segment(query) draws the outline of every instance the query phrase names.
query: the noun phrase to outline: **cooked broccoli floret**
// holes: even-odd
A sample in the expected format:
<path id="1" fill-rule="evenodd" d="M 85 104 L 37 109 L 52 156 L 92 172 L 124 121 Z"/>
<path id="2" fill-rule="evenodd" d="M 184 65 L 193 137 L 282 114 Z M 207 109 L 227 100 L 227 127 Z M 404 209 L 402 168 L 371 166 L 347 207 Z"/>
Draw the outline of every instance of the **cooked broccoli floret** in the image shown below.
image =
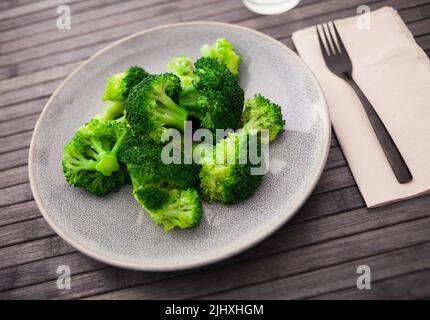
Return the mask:
<path id="1" fill-rule="evenodd" d="M 199 185 L 199 169 L 197 164 L 186 164 L 182 161 L 178 164 L 172 163 L 168 164 L 164 163 L 162 156 L 163 145 L 147 141 L 143 142 L 139 139 L 135 137 L 130 137 L 121 147 L 118 154 L 120 161 L 126 164 L 132 181 L 134 186 L 139 186 L 143 185 L 148 186 L 154 186 L 186 188 Z M 181 153 L 183 158 L 183 152 L 179 150 Z"/>
<path id="2" fill-rule="evenodd" d="M 103 96 L 103 101 L 108 101 L 108 105 L 103 108 L 103 113 L 97 117 L 104 122 L 117 119 L 124 115 L 125 103 L 128 96 L 132 88 L 150 75 L 143 69 L 137 66 L 133 66 L 124 72 L 116 74 L 109 78 Z"/>
<path id="3" fill-rule="evenodd" d="M 196 189 L 192 188 L 182 190 L 180 189 L 154 188 L 143 188 L 138 189 L 135 193 L 135 197 L 140 204 L 145 208 L 154 222 L 163 226 L 164 230 L 168 231 L 176 227 L 183 229 L 190 228 L 197 226 L 199 223 L 203 212 L 200 198 Z"/>
<path id="4" fill-rule="evenodd" d="M 122 101 L 124 102 L 127 98 L 132 88 L 146 78 L 149 74 L 142 68 L 137 66 L 133 66 L 128 69 L 124 72 L 113 75 L 109 78 L 103 96 L 104 101 L 110 100 L 111 101 Z"/>
<path id="5" fill-rule="evenodd" d="M 196 61 L 193 85 L 186 87 L 179 95 L 179 104 L 186 109 L 190 116 L 200 119 L 202 127 L 210 129 L 227 129 L 229 128 L 236 129 L 238 124 L 243 107 L 244 101 L 244 93 L 237 80 L 224 64 L 219 63 L 217 60 L 208 58 L 201 58 Z"/>
<path id="6" fill-rule="evenodd" d="M 141 186 L 136 189 L 135 194 L 136 199 L 148 210 L 154 211 L 159 209 L 166 205 L 170 198 L 169 189 L 157 187 L 147 187 Z"/>
<path id="7" fill-rule="evenodd" d="M 125 166 L 118 162 L 117 155 L 119 149 L 126 139 L 129 132 L 126 122 L 123 117 L 122 119 L 105 123 L 97 119 L 93 119 L 85 125 L 79 128 L 69 143 L 65 146 L 62 164 L 64 173 L 68 183 L 76 187 L 81 187 L 98 196 L 102 196 L 112 191 L 117 191 L 119 187 L 125 183 L 127 179 L 127 174 Z"/>
<path id="8" fill-rule="evenodd" d="M 236 53 L 234 48 L 232 44 L 228 40 L 224 38 L 218 38 L 215 43 L 211 46 L 207 44 L 203 45 L 200 50 L 202 56 L 216 59 L 220 62 L 225 64 L 235 77 L 238 77 L 239 73 L 239 66 L 241 62 L 241 57 Z"/>
<path id="9" fill-rule="evenodd" d="M 125 106 L 125 102 L 121 101 L 108 101 L 108 105 L 103 108 L 103 111 L 101 115 L 96 116 L 96 118 L 103 122 L 112 121 L 110 120 L 115 120 L 123 116 L 124 116 Z"/>
<path id="10" fill-rule="evenodd" d="M 182 87 L 184 88 L 192 84 L 193 78 L 194 77 L 193 70 L 193 64 L 191 59 L 186 56 L 179 56 L 174 58 L 168 63 L 166 67 L 168 71 L 175 74 L 180 78 Z"/>
<path id="11" fill-rule="evenodd" d="M 246 101 L 245 105 L 245 109 L 242 114 L 241 121 L 243 125 L 243 130 L 248 132 L 253 129 L 257 132 L 261 131 L 263 129 L 269 130 L 269 140 L 271 141 L 275 140 L 278 135 L 284 131 L 285 121 L 282 117 L 281 107 L 261 95 L 256 95 L 255 97 Z M 264 141 L 266 144 L 268 141 Z"/>
<path id="12" fill-rule="evenodd" d="M 252 164 L 250 157 L 249 148 L 252 144 L 249 141 L 257 136 L 240 133 L 233 133 L 226 138 L 218 142 L 214 148 L 213 153 L 203 149 L 203 156 L 199 162 L 202 166 L 200 174 L 201 181 L 200 186 L 201 192 L 204 199 L 211 202 L 219 202 L 225 204 L 234 204 L 249 198 L 256 190 L 261 183 L 262 179 L 262 175 L 252 174 L 251 169 L 262 164 Z M 261 152 L 260 145 L 257 141 L 256 144 L 257 148 L 256 153 Z"/>
<path id="13" fill-rule="evenodd" d="M 165 230 L 169 230 L 176 226 L 182 228 L 190 228 L 196 226 L 200 220 L 202 212 L 201 202 L 197 191 L 191 187 L 199 185 L 199 177 L 198 166 L 195 164 L 164 164 L 162 158 L 162 146 L 158 144 L 147 142 L 142 142 L 139 138 L 131 137 L 121 147 L 119 153 L 120 160 L 126 163 L 133 185 L 133 193 L 135 198 L 144 208 L 155 222 L 163 225 Z"/>
<path id="14" fill-rule="evenodd" d="M 134 133 L 142 137 L 148 137 L 154 141 L 160 143 L 163 132 L 170 127 L 184 131 L 185 123 L 188 116 L 188 112 L 176 104 L 174 100 L 181 89 L 180 81 L 178 77 L 173 74 L 167 73 L 158 75 L 151 75 L 133 88 L 127 100 L 126 107 L 126 117 Z"/>

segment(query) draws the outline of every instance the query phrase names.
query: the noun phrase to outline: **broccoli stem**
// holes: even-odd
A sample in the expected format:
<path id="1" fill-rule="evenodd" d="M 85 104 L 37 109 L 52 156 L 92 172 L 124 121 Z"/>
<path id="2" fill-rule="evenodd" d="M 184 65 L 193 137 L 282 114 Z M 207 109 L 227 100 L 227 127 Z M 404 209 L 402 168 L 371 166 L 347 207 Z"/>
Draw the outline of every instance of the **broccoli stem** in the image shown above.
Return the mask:
<path id="1" fill-rule="evenodd" d="M 90 139 L 91 143 L 91 147 L 96 151 L 96 154 L 94 156 L 98 161 L 99 157 L 105 153 L 106 153 L 106 151 L 103 147 L 103 146 L 102 142 L 98 139 L 91 137 Z"/>
<path id="2" fill-rule="evenodd" d="M 122 101 L 116 101 L 112 102 L 109 102 L 108 106 L 104 108 L 103 113 L 100 117 L 100 121 L 105 122 L 109 121 L 110 120 L 114 120 L 120 118 L 124 113 L 124 104 L 126 104 Z"/>
<path id="3" fill-rule="evenodd" d="M 70 159 L 70 163 L 74 165 L 77 168 L 75 169 L 84 170 L 94 170 L 96 166 L 97 162 L 94 160 L 89 160 L 85 158 L 82 154 L 74 153 L 72 159 Z"/>
<path id="4" fill-rule="evenodd" d="M 100 160 L 96 166 L 95 169 L 101 173 L 106 176 L 111 176 L 113 171 L 118 171 L 120 168 L 119 164 L 117 160 L 116 156 L 108 153 L 104 153 L 100 158 Z"/>
<path id="5" fill-rule="evenodd" d="M 248 131 L 252 129 L 259 129 L 261 125 L 260 116 L 256 117 L 253 117 L 248 120 L 248 122 L 247 122 L 243 125 L 243 129 L 246 131 Z"/>
<path id="6" fill-rule="evenodd" d="M 179 98 L 179 102 L 180 106 L 184 108 L 188 113 L 191 116 L 198 119 L 202 119 L 205 115 L 205 110 L 202 110 L 202 108 L 198 100 L 201 95 L 198 92 L 195 88 L 195 87 L 191 85 L 185 88 L 184 89 L 180 94 Z"/>
<path id="7" fill-rule="evenodd" d="M 120 147 L 124 142 L 128 132 L 125 128 L 121 133 L 117 135 L 117 139 L 115 144 L 111 150 L 106 150 L 103 144 L 103 142 L 97 139 L 93 138 L 90 139 L 92 145 L 92 149 L 96 152 L 88 151 L 93 158 L 97 160 L 97 164 L 95 165 L 94 169 L 106 176 L 111 176 L 113 172 L 118 171 L 120 168 L 117 158 L 117 153 Z"/>
<path id="8" fill-rule="evenodd" d="M 117 140 L 113 148 L 112 148 L 110 153 L 116 156 L 119 149 L 124 142 L 126 138 L 128 133 L 128 129 L 123 129 L 125 130 L 122 130 L 120 135 L 118 136 L 117 134 Z"/>
<path id="9" fill-rule="evenodd" d="M 107 176 L 112 175 L 112 172 L 120 170 L 120 166 L 117 159 L 117 153 L 120 147 L 124 142 L 126 138 L 128 131 L 127 129 L 123 129 L 119 135 L 117 135 L 117 139 L 115 144 L 111 150 L 107 152 L 105 151 L 101 154 L 99 162 L 96 167 L 96 170 Z"/>
<path id="10" fill-rule="evenodd" d="M 171 126 L 184 131 L 185 127 L 185 122 L 188 117 L 188 112 L 176 104 L 168 95 L 163 92 L 156 95 L 155 98 L 159 103 L 157 110 L 158 115 L 160 118 L 166 125 Z"/>

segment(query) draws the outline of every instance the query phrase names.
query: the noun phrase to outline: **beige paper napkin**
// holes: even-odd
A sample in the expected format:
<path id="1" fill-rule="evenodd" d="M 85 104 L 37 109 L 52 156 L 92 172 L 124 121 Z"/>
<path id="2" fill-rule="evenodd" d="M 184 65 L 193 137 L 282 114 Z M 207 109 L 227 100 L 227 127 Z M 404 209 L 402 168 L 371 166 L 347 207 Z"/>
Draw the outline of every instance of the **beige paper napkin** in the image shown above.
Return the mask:
<path id="1" fill-rule="evenodd" d="M 293 33 L 293 41 L 300 55 L 317 76 L 326 95 L 333 126 L 341 146 L 355 179 L 368 207 L 373 207 L 430 192 L 430 62 L 426 55 L 419 47 L 396 11 L 392 8 L 386 7 L 370 13 L 371 21 L 370 29 L 361 29 L 357 27 L 357 17 L 336 21 L 339 32 L 352 59 L 354 68 L 353 77 L 371 102 L 389 131 L 410 169 L 413 176 L 413 181 L 403 185 L 398 183 L 361 105 L 353 90 L 342 80 L 331 73 L 326 67 L 321 53 L 315 28 L 310 28 Z"/>

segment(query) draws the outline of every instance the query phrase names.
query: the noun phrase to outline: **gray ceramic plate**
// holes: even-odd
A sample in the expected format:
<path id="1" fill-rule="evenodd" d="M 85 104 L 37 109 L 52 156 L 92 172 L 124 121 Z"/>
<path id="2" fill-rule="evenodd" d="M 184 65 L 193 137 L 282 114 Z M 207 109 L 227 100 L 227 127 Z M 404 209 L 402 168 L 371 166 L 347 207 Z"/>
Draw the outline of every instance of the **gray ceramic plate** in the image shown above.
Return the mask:
<path id="1" fill-rule="evenodd" d="M 301 60 L 288 48 L 271 38 L 252 30 L 228 24 L 200 22 L 164 26 L 141 32 L 119 41 L 98 53 L 72 73 L 55 92 L 44 109 L 36 126 L 30 148 L 29 165 L 31 187 L 36 201 L 43 215 L 53 229 L 74 247 L 90 256 L 107 263 L 126 268 L 157 271 L 185 269 L 215 262 L 238 253 L 267 237 L 290 219 L 308 197 L 318 180 L 325 164 L 330 142 L 330 124 L 325 100 L 317 81 Z M 151 73 L 164 72 L 165 65 L 173 55 L 185 54 L 194 59 L 199 56 L 199 49 L 202 44 L 214 42 L 217 37 L 227 37 L 244 57 L 240 72 L 241 83 L 248 97 L 261 93 L 283 106 L 287 121 L 286 132 L 270 146 L 270 170 L 256 194 L 247 201 L 233 206 L 205 205 L 205 214 L 199 227 L 191 230 L 175 230 L 167 233 L 153 223 L 133 198 L 129 186 L 123 187 L 119 192 L 101 199 L 68 185 L 63 176 L 61 165 L 63 147 L 78 127 L 100 112 L 103 105 L 101 98 L 106 78 L 112 73 L 120 72 L 132 65 L 141 65 Z"/>

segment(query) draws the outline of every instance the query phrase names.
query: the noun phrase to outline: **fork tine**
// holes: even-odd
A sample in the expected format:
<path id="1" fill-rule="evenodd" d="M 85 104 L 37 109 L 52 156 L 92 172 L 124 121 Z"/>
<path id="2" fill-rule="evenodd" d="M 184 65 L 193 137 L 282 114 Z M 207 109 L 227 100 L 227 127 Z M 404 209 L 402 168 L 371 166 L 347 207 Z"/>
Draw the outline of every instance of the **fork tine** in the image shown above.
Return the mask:
<path id="1" fill-rule="evenodd" d="M 346 49 L 342 40 L 342 39 L 339 34 L 336 26 L 334 22 L 332 22 L 332 23 L 336 37 L 337 37 L 337 41 L 340 51 L 340 52 L 347 53 Z"/>
<path id="2" fill-rule="evenodd" d="M 328 25 L 326 24 L 322 25 L 322 26 L 325 36 L 327 44 L 328 49 L 329 47 L 330 55 L 334 55 L 336 54 L 336 50 L 334 46 L 333 45 L 334 41 L 330 32 L 330 29 Z"/>
<path id="3" fill-rule="evenodd" d="M 319 26 L 316 26 L 317 33 L 321 50 L 322 53 L 325 60 L 327 60 L 329 56 L 329 54 L 325 46 L 323 41 L 321 32 L 320 31 Z"/>

